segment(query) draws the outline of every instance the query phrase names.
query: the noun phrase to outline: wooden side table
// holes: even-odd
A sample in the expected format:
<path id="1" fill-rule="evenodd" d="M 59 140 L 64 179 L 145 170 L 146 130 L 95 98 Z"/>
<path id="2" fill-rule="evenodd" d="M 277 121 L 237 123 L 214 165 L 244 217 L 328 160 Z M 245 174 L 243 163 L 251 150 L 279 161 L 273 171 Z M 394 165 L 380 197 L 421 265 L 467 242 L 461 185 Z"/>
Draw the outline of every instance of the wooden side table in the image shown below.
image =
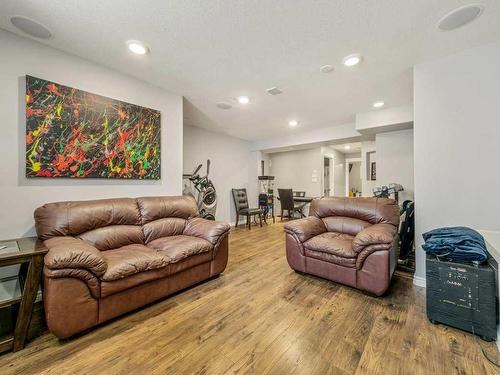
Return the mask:
<path id="1" fill-rule="evenodd" d="M 0 352 L 10 350 L 17 351 L 24 348 L 32 315 L 34 303 L 39 289 L 43 265 L 43 259 L 48 250 L 41 241 L 34 237 L 4 241 L 0 241 L 0 267 L 19 264 L 21 265 L 20 277 L 21 289 L 21 296 L 15 296 L 10 299 L 0 301 L 0 308 L 20 303 L 19 311 L 17 317 L 13 336 L 0 340 Z M 1 249 L 4 245 L 8 245 L 7 249 Z"/>

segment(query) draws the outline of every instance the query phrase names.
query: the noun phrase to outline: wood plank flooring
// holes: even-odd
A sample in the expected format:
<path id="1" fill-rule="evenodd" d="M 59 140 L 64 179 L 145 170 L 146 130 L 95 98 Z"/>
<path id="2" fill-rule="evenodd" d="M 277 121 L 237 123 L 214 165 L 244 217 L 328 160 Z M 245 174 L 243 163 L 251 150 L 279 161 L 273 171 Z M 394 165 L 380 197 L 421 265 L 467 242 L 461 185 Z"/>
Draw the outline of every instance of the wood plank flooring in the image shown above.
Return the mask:
<path id="1" fill-rule="evenodd" d="M 403 274 L 396 275 L 387 297 L 374 298 L 357 291 L 316 277 L 299 275 L 290 269 L 285 259 L 283 225 L 278 223 L 249 231 L 243 228 L 232 231 L 230 238 L 230 257 L 228 267 L 222 276 L 115 320 L 74 339 L 59 341 L 48 332 L 30 342 L 25 350 L 0 356 L 0 373 L 5 374 L 249 374 L 494 374 L 500 372 L 482 356 L 480 346 L 470 334 L 444 326 L 434 326 L 426 320 L 424 294 Z"/>

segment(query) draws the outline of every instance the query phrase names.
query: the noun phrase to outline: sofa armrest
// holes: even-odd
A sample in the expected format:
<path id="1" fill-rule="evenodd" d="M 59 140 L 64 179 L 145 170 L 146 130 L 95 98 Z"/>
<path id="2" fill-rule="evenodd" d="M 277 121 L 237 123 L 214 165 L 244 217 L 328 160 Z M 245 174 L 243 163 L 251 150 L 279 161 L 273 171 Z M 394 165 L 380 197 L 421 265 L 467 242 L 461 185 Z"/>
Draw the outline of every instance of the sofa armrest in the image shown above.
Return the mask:
<path id="1" fill-rule="evenodd" d="M 215 245 L 219 242 L 230 229 L 230 225 L 226 223 L 218 221 L 214 221 L 196 217 L 188 220 L 184 229 L 183 233 L 184 235 L 202 238 L 206 240 Z"/>
<path id="2" fill-rule="evenodd" d="M 313 237 L 326 232 L 326 227 L 323 221 L 318 218 L 313 216 L 309 216 L 309 217 L 297 220 L 292 221 L 285 224 L 284 228 L 286 232 L 294 235 L 298 238 L 301 243 L 303 243 Z"/>
<path id="3" fill-rule="evenodd" d="M 46 267 L 52 270 L 67 269 L 85 269 L 97 276 L 101 276 L 107 271 L 107 264 L 98 249 L 83 240 L 68 236 L 62 237 L 54 237 L 43 242 L 49 250 L 44 259 L 44 263 Z"/>
<path id="4" fill-rule="evenodd" d="M 391 224 L 376 224 L 366 228 L 358 233 L 353 240 L 353 250 L 359 254 L 365 247 L 369 246 L 373 246 L 374 249 L 378 247 L 372 245 L 380 245 L 377 249 L 388 249 L 393 242 L 398 228 Z"/>

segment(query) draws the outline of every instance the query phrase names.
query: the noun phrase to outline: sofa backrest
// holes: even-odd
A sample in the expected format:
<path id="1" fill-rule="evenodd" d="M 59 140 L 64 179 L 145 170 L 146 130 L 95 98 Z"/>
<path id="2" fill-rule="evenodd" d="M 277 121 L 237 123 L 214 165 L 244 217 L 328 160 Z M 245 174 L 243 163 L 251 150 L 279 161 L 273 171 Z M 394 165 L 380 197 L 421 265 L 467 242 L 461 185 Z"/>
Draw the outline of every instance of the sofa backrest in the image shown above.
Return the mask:
<path id="1" fill-rule="evenodd" d="M 192 197 L 181 196 L 177 197 L 159 197 L 125 198 L 49 203 L 35 209 L 35 226 L 39 238 L 43 240 L 59 236 L 71 236 L 80 238 L 92 244 L 100 250 L 108 250 L 131 244 L 148 242 L 156 238 L 182 233 L 186 220 L 197 215 L 196 203 Z"/>
<path id="2" fill-rule="evenodd" d="M 335 197 L 327 198 L 314 199 L 311 203 L 309 214 L 311 216 L 315 216 L 323 220 L 328 231 L 344 233 L 354 236 L 360 231 L 372 225 L 382 223 L 391 224 L 395 226 L 399 226 L 399 207 L 396 201 L 392 199 L 369 197 L 365 198 Z"/>
<path id="3" fill-rule="evenodd" d="M 169 197 L 165 196 L 163 197 L 147 197 L 137 198 L 137 201 L 141 216 L 141 223 L 146 243 L 161 237 L 163 237 L 182 234 L 187 220 L 198 215 L 197 206 L 193 197 L 189 196 L 175 196 Z"/>

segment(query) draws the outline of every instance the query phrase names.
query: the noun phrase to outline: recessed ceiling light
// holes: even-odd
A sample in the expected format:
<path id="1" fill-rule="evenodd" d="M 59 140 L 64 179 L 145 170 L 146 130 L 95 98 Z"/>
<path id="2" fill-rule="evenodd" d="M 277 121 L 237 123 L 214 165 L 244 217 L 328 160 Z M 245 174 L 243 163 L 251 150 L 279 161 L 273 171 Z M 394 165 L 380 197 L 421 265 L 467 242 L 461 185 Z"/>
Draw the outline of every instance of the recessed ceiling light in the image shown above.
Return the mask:
<path id="1" fill-rule="evenodd" d="M 381 108 L 386 104 L 382 101 L 377 101 L 373 103 L 373 107 L 376 108 Z"/>
<path id="2" fill-rule="evenodd" d="M 13 26 L 14 26 L 21 31 L 33 37 L 44 39 L 49 39 L 52 35 L 50 31 L 47 28 L 36 21 L 22 16 L 11 16 L 10 20 Z"/>
<path id="3" fill-rule="evenodd" d="M 220 109 L 227 110 L 232 108 L 233 107 L 229 104 L 225 102 L 220 102 L 215 105 Z"/>
<path id="4" fill-rule="evenodd" d="M 351 146 L 349 145 L 345 145 L 344 148 L 346 150 L 350 150 L 351 148 Z"/>
<path id="5" fill-rule="evenodd" d="M 130 51 L 134 53 L 134 54 L 143 55 L 147 54 L 149 52 L 149 48 L 142 42 L 137 40 L 130 40 L 126 42 L 128 47 Z"/>
<path id="6" fill-rule="evenodd" d="M 356 65 L 360 63 L 362 59 L 361 55 L 359 54 L 353 54 L 346 56 L 343 60 L 343 64 L 348 67 L 351 67 Z"/>
<path id="7" fill-rule="evenodd" d="M 291 120 L 288 122 L 289 126 L 294 127 L 298 125 L 298 121 L 296 120 Z"/>
<path id="8" fill-rule="evenodd" d="M 247 96 L 239 96 L 237 99 L 240 104 L 248 104 L 250 101 L 249 97 Z"/>
<path id="9" fill-rule="evenodd" d="M 329 73 L 333 71 L 334 69 L 335 68 L 331 65 L 323 65 L 325 66 L 320 67 L 320 72 L 325 73 Z"/>
<path id="10" fill-rule="evenodd" d="M 437 26 L 440 30 L 444 31 L 448 31 L 456 29 L 465 25 L 471 22 L 477 18 L 482 13 L 483 7 L 478 4 L 469 4 L 455 9 L 448 13 L 439 20 Z"/>

